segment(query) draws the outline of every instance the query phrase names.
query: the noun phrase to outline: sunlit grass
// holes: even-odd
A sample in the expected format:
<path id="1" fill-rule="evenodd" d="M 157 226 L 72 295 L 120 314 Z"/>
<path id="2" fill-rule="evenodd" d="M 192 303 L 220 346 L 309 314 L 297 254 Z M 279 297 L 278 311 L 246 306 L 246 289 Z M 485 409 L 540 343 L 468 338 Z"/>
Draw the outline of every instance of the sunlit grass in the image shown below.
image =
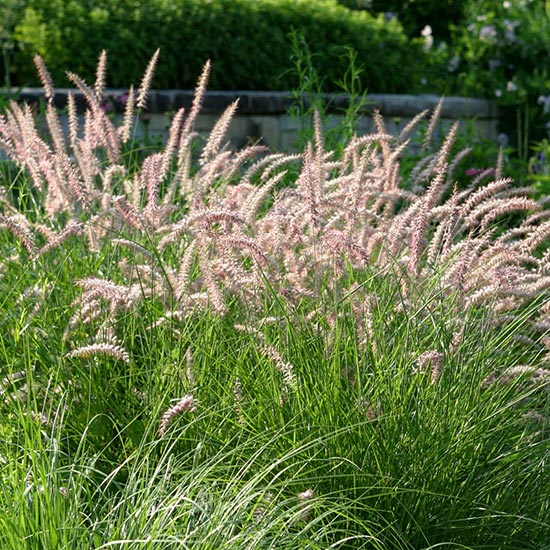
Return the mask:
<path id="1" fill-rule="evenodd" d="M 101 355 L 91 358 L 66 358 L 69 347 L 64 333 L 76 292 L 70 282 L 97 266 L 75 239 L 36 264 L 13 261 L 2 277 L 2 421 L 0 513 L 0 545 L 4 548 L 430 548 L 443 543 L 448 547 L 487 548 L 538 548 L 548 538 L 548 426 L 542 419 L 549 411 L 547 392 L 518 380 L 506 385 L 484 386 L 483 381 L 492 372 L 536 359 L 537 352 L 513 342 L 522 320 L 505 330 L 493 328 L 481 310 L 465 319 L 454 314 L 450 298 L 439 295 L 437 284 L 396 310 L 397 280 L 365 274 L 361 282 L 376 296 L 368 340 L 360 343 L 351 311 L 352 296 L 334 299 L 316 319 L 301 318 L 299 312 L 282 309 L 275 296 L 258 319 L 246 318 L 247 312 L 235 303 L 224 318 L 200 312 L 183 322 L 173 321 L 151 328 L 158 314 L 153 303 L 146 303 L 137 315 L 122 316 L 115 324 L 132 356 L 130 366 Z M 259 328 L 261 316 L 276 319 L 262 330 L 293 368 L 297 385 L 288 388 L 274 362 L 262 353 L 257 337 L 234 327 L 244 322 Z M 188 392 L 194 396 L 197 407 L 174 418 L 162 438 L 157 432 L 163 412 Z M 423 372 L 415 362 L 425 351 L 443 349 L 443 366 L 437 381 L 432 382 L 429 364 Z M 16 251 L 12 237 L 2 234 L 2 246 L 8 255 Z M 108 249 L 101 251 L 102 262 L 113 262 L 118 252 Z M 339 319 L 333 331 L 325 330 L 330 314 Z M 28 288 L 44 289 L 44 294 L 24 295 Z"/>
<path id="2" fill-rule="evenodd" d="M 94 119 L 79 142 L 75 127 L 68 157 L 36 137 L 30 112 L 17 111 L 0 129 L 15 160 L 1 165 L 6 194 L 0 217 L 0 544 L 1 550 L 106 549 L 411 549 L 453 548 L 542 550 L 550 539 L 548 349 L 550 263 L 542 251 L 550 226 L 526 221 L 541 205 L 516 194 L 508 179 L 455 192 L 448 162 L 456 129 L 401 181 L 399 160 L 405 152 L 405 137 L 390 137 L 377 117 L 378 133 L 329 153 L 323 149 L 322 120 L 314 113 L 315 142 L 300 156 L 255 158 L 257 148 L 234 154 L 220 146 L 232 112 L 224 114 L 196 160 L 192 129 L 209 69 L 206 65 L 190 119 L 177 114 L 167 151 L 148 156 L 131 141 L 121 145 L 90 89 L 79 81 Z M 524 225 L 515 234 L 510 212 Z"/>

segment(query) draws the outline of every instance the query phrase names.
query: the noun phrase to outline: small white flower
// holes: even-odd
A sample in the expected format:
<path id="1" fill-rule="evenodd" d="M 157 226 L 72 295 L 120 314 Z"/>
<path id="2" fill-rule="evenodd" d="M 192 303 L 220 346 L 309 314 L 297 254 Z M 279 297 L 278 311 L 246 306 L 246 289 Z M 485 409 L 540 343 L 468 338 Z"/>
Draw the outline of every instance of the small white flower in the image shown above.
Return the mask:
<path id="1" fill-rule="evenodd" d="M 542 96 L 542 95 L 538 97 L 537 102 L 538 104 L 543 106 L 543 110 L 546 115 L 550 110 L 550 95 L 548 96 Z"/>
<path id="2" fill-rule="evenodd" d="M 496 89 L 495 91 L 495 95 L 498 99 L 499 98 L 502 96 L 502 91 L 500 89 Z"/>
<path id="3" fill-rule="evenodd" d="M 497 32 L 495 26 L 491 25 L 485 25 L 483 26 L 482 26 L 479 32 L 479 37 L 481 40 L 490 41 L 494 40 L 497 36 Z"/>
<path id="4" fill-rule="evenodd" d="M 508 80 L 506 88 L 507 92 L 516 92 L 518 89 L 517 85 L 513 82 Z"/>
<path id="5" fill-rule="evenodd" d="M 431 49 L 433 45 L 434 40 L 432 34 L 432 29 L 430 25 L 427 25 L 422 29 L 421 34 L 424 38 L 424 49 L 427 51 Z"/>
<path id="6" fill-rule="evenodd" d="M 460 63 L 460 59 L 458 56 L 454 56 L 449 62 L 448 67 L 448 71 L 451 72 L 455 72 L 458 67 Z"/>

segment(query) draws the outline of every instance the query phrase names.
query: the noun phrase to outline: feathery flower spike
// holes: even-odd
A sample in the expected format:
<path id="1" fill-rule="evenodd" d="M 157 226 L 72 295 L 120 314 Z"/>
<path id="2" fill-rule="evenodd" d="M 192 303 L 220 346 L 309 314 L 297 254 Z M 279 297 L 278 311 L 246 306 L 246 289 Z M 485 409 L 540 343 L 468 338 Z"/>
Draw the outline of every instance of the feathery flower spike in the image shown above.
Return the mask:
<path id="1" fill-rule="evenodd" d="M 36 67 L 41 81 L 43 85 L 46 99 L 50 104 L 53 100 L 54 94 L 54 87 L 52 78 L 41 56 L 37 54 L 34 57 L 34 63 Z"/>
<path id="2" fill-rule="evenodd" d="M 158 59 L 160 51 L 158 48 L 154 53 L 147 67 L 141 82 L 138 93 L 137 104 L 137 109 L 143 109 L 146 107 L 147 97 L 156 66 Z"/>
<path id="3" fill-rule="evenodd" d="M 196 409 L 196 403 L 193 395 L 187 394 L 175 405 L 167 409 L 162 416 L 158 431 L 158 435 L 161 436 L 165 433 L 168 427 L 175 417 L 187 411 L 192 412 Z"/>
<path id="4" fill-rule="evenodd" d="M 124 362 L 125 363 L 130 363 L 130 358 L 128 353 L 120 346 L 107 343 L 96 343 L 78 348 L 67 354 L 66 357 L 71 358 L 80 357 L 84 358 L 96 356 L 102 354 L 107 355 Z"/>

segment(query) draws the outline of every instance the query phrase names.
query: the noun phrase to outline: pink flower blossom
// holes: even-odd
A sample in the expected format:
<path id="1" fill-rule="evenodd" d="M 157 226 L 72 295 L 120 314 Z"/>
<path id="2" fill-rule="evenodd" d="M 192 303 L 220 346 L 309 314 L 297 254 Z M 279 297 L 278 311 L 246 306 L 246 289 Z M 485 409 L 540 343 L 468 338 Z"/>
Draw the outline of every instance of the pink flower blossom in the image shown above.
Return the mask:
<path id="1" fill-rule="evenodd" d="M 465 174 L 469 176 L 473 176 L 477 175 L 482 172 L 482 170 L 477 168 L 470 168 L 465 171 Z"/>
<path id="2" fill-rule="evenodd" d="M 117 97 L 116 99 L 120 104 L 125 105 L 128 101 L 129 97 L 129 93 L 128 90 Z"/>
<path id="3" fill-rule="evenodd" d="M 488 172 L 488 175 L 492 173 L 494 173 L 494 169 L 489 169 L 489 170 L 477 168 L 470 168 L 465 171 L 465 175 L 472 176 L 476 176 L 484 172 Z"/>

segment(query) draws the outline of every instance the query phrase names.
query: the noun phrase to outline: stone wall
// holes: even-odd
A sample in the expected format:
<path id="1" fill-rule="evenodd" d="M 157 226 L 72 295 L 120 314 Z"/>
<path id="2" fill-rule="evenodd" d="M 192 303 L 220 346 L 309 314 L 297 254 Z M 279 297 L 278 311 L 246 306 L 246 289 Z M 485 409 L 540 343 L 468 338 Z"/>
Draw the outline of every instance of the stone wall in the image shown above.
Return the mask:
<path id="1" fill-rule="evenodd" d="M 197 131 L 207 133 L 225 108 L 239 98 L 238 114 L 234 119 L 228 136 L 234 146 L 239 147 L 247 143 L 259 141 L 278 151 L 291 151 L 295 147 L 303 122 L 287 114 L 294 101 L 290 92 L 213 91 L 207 92 L 196 127 Z M 440 98 L 434 95 L 417 95 L 370 94 L 362 111 L 362 115 L 356 130 L 361 134 L 372 131 L 373 125 L 370 115 L 375 108 L 382 114 L 390 131 L 397 132 L 415 115 L 425 109 L 433 109 Z M 138 128 L 138 136 L 142 137 L 146 132 L 152 140 L 164 139 L 173 113 L 180 108 L 190 109 L 193 98 L 193 91 L 181 90 L 152 90 L 149 95 L 148 107 Z M 457 119 L 472 124 L 481 135 L 493 140 L 497 139 L 498 110 L 495 104 L 487 100 L 457 97 L 448 97 L 444 101 L 441 117 L 444 126 Z M 350 103 L 346 95 L 325 95 L 324 99 L 329 113 L 328 126 L 335 126 L 341 119 L 341 112 Z M 120 117 L 123 110 L 122 98 L 126 90 L 110 89 L 104 93 L 108 100 L 106 108 L 112 110 L 114 116 Z M 74 90 L 58 89 L 54 99 L 55 105 L 61 109 L 66 106 L 68 93 L 73 93 L 80 111 L 85 110 L 85 101 L 81 93 Z M 41 88 L 23 88 L 17 94 L 21 101 L 36 103 L 44 96 Z M 308 99 L 304 95 L 303 100 L 307 106 Z"/>

